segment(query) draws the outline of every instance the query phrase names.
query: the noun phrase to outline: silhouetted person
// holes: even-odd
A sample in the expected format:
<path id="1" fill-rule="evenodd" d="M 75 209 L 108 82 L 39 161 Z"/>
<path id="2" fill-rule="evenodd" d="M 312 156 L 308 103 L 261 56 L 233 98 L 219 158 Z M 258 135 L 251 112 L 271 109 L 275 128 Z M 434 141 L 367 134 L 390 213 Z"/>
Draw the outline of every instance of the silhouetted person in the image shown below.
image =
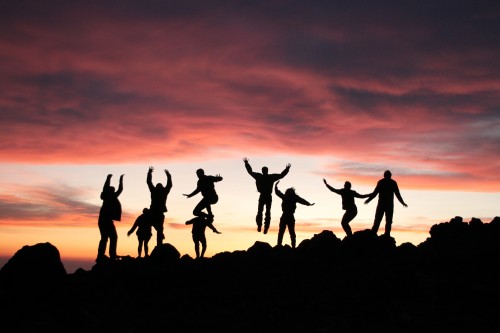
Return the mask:
<path id="1" fill-rule="evenodd" d="M 384 173 L 384 178 L 378 181 L 376 188 L 365 202 L 367 204 L 378 195 L 379 197 L 378 204 L 376 210 L 372 231 L 377 233 L 384 214 L 386 220 L 385 231 L 384 235 L 390 236 L 391 228 L 393 220 L 394 204 L 394 195 L 404 207 L 408 207 L 402 198 L 396 180 L 391 179 L 392 175 L 390 171 L 387 169 Z"/>
<path id="2" fill-rule="evenodd" d="M 106 257 L 105 255 L 108 239 L 110 240 L 109 249 L 109 259 L 117 259 L 117 238 L 118 238 L 115 226 L 113 221 L 120 221 L 122 212 L 121 204 L 118 198 L 123 190 L 123 175 L 120 176 L 119 185 L 117 192 L 114 187 L 110 185 L 112 174 L 109 174 L 106 179 L 100 197 L 103 201 L 99 215 L 98 224 L 101 237 L 98 248 L 98 253 L 96 261 L 100 261 Z"/>
<path id="3" fill-rule="evenodd" d="M 324 183 L 329 190 L 340 195 L 342 199 L 342 208 L 345 212 L 341 220 L 341 224 L 347 236 L 352 236 L 352 231 L 349 224 L 356 216 L 358 212 L 357 207 L 355 203 L 355 198 L 368 198 L 371 194 L 362 195 L 351 189 L 351 184 L 348 180 L 344 184 L 344 188 L 340 189 L 336 189 L 330 186 L 324 178 L 323 181 Z"/>
<path id="4" fill-rule="evenodd" d="M 277 244 L 282 246 L 282 242 L 285 230 L 287 227 L 290 234 L 292 248 L 295 248 L 296 244 L 295 223 L 295 219 L 294 215 L 296 208 L 297 203 L 309 206 L 315 205 L 310 203 L 306 200 L 297 195 L 294 188 L 288 188 L 284 194 L 278 189 L 279 180 L 275 186 L 275 191 L 276 195 L 282 199 L 282 215 L 280 219 L 279 229 L 278 236 L 278 240 Z"/>
<path id="5" fill-rule="evenodd" d="M 267 166 L 262 168 L 262 173 L 253 172 L 248 159 L 244 158 L 243 160 L 247 171 L 255 180 L 257 189 L 260 194 L 258 202 L 258 211 L 256 217 L 256 221 L 259 233 L 261 231 L 262 225 L 263 211 L 265 206 L 264 234 L 266 234 L 269 228 L 271 219 L 272 192 L 274 183 L 287 175 L 291 166 L 289 163 L 286 167 L 280 174 L 269 174 Z"/>
<path id="6" fill-rule="evenodd" d="M 188 198 L 189 198 L 201 192 L 203 197 L 193 210 L 193 214 L 196 216 L 209 217 L 214 218 L 210 206 L 218 202 L 218 196 L 215 190 L 214 183 L 222 180 L 223 178 L 219 175 L 214 176 L 206 175 L 205 174 L 203 169 L 199 169 L 196 171 L 197 177 L 198 175 L 197 187 L 191 194 L 182 194 Z M 206 213 L 201 210 L 206 209 Z"/>
<path id="7" fill-rule="evenodd" d="M 149 208 L 144 208 L 142 213 L 136 220 L 134 224 L 131 229 L 127 233 L 128 237 L 137 229 L 136 234 L 139 242 L 138 247 L 138 257 L 140 258 L 142 254 L 142 249 L 144 245 L 144 249 L 145 257 L 149 257 L 149 250 L 148 243 L 152 236 L 152 231 L 151 216 Z"/>
<path id="8" fill-rule="evenodd" d="M 156 186 L 153 186 L 152 179 L 152 174 L 155 169 L 151 166 L 148 171 L 147 176 L 147 182 L 151 197 L 150 211 L 151 221 L 152 226 L 154 227 L 157 233 L 157 245 L 163 244 L 164 234 L 164 220 L 165 218 L 164 213 L 167 212 L 166 201 L 167 201 L 167 197 L 172 187 L 172 178 L 168 170 L 164 170 L 167 177 L 167 181 L 165 187 L 161 183 L 157 183 Z"/>
<path id="9" fill-rule="evenodd" d="M 213 225 L 213 217 L 197 216 L 190 220 L 185 222 L 186 226 L 192 224 L 192 238 L 195 245 L 196 258 L 204 257 L 207 247 L 205 232 L 206 227 L 209 227 L 214 233 L 221 234 Z M 200 251 L 200 242 L 202 247 L 201 254 Z"/>

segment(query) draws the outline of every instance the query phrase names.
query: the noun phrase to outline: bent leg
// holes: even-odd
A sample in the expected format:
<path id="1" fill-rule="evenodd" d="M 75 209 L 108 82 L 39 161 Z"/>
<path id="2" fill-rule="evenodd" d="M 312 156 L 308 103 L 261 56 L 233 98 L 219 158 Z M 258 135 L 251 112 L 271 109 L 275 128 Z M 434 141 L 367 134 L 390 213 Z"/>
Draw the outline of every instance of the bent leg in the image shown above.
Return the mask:
<path id="1" fill-rule="evenodd" d="M 347 209 L 342 219 L 341 224 L 347 236 L 351 236 L 352 235 L 352 231 L 349 224 L 355 217 L 357 214 L 357 208 Z"/>

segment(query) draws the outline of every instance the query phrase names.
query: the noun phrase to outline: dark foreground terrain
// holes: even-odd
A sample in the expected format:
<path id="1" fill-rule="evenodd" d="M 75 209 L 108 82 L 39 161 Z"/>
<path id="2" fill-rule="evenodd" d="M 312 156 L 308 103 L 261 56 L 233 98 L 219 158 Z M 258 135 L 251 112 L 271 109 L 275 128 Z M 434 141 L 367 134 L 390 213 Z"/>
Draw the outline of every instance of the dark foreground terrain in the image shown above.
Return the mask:
<path id="1" fill-rule="evenodd" d="M 434 225 L 427 240 L 417 246 L 407 243 L 397 246 L 393 238 L 375 235 L 369 231 L 361 231 L 342 241 L 328 230 L 302 242 L 294 251 L 289 246 L 272 248 L 269 244 L 257 242 L 246 251 L 220 253 L 209 259 L 196 260 L 182 256 L 169 243 L 155 249 L 148 261 L 126 257 L 118 261 L 99 263 L 89 271 L 78 270 L 73 274 L 66 274 L 56 248 L 47 243 L 22 248 L 0 271 L 0 326 L 4 332 L 292 332 L 500 332 L 500 217 L 486 224 L 475 218 L 466 223 L 459 216 L 448 222 Z"/>

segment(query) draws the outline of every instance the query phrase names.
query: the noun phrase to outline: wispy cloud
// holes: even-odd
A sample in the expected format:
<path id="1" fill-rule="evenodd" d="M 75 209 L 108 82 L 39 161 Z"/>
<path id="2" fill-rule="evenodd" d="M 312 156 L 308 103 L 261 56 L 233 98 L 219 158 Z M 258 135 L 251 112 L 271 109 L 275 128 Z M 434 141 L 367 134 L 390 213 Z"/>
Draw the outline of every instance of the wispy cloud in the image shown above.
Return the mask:
<path id="1" fill-rule="evenodd" d="M 359 172 L 356 177 L 374 176 L 365 172 L 383 164 L 397 168 L 409 186 L 417 188 L 435 187 L 492 190 L 499 187 L 500 67 L 496 65 L 500 56 L 499 23 L 499 5 L 486 0 L 467 4 L 436 1 L 427 4 L 387 1 L 360 4 L 355 1 L 272 2 L 256 1 L 250 6 L 244 1 L 146 2 L 122 1 L 116 6 L 98 2 L 57 3 L 40 5 L 32 0 L 4 4 L 0 16 L 0 143 L 3 162 L 62 163 L 138 162 L 149 158 L 199 158 L 241 151 L 330 156 L 347 162 L 340 171 Z M 30 204 L 18 207 L 28 215 Z"/>

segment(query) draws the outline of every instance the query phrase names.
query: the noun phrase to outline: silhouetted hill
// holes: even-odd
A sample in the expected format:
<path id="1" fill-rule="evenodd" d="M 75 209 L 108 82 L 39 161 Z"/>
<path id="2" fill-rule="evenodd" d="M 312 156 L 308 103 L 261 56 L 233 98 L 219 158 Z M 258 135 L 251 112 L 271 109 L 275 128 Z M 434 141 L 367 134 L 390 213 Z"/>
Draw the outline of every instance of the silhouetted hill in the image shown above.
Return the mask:
<path id="1" fill-rule="evenodd" d="M 392 237 L 377 236 L 369 230 L 358 231 L 348 238 L 340 239 L 330 231 L 324 231 L 302 242 L 294 249 L 288 246 L 272 246 L 268 243 L 256 242 L 248 250 L 218 253 L 211 258 L 194 259 L 180 253 L 170 244 L 155 248 L 148 259 L 123 257 L 119 260 L 97 263 L 89 272 L 81 269 L 72 274 L 62 273 L 52 261 L 14 265 L 14 257 L 0 272 L 1 289 L 0 326 L 10 325 L 22 332 L 48 331 L 95 332 L 121 331 L 130 332 L 184 332 L 189 331 L 222 332 L 497 332 L 500 328 L 498 319 L 500 292 L 499 259 L 500 217 L 486 224 L 476 218 L 466 223 L 459 216 L 449 221 L 434 225 L 427 240 L 417 246 L 406 242 L 398 246 Z M 58 283 L 48 286 L 28 287 L 48 270 Z M 36 245 L 29 251 L 53 252 Z"/>

